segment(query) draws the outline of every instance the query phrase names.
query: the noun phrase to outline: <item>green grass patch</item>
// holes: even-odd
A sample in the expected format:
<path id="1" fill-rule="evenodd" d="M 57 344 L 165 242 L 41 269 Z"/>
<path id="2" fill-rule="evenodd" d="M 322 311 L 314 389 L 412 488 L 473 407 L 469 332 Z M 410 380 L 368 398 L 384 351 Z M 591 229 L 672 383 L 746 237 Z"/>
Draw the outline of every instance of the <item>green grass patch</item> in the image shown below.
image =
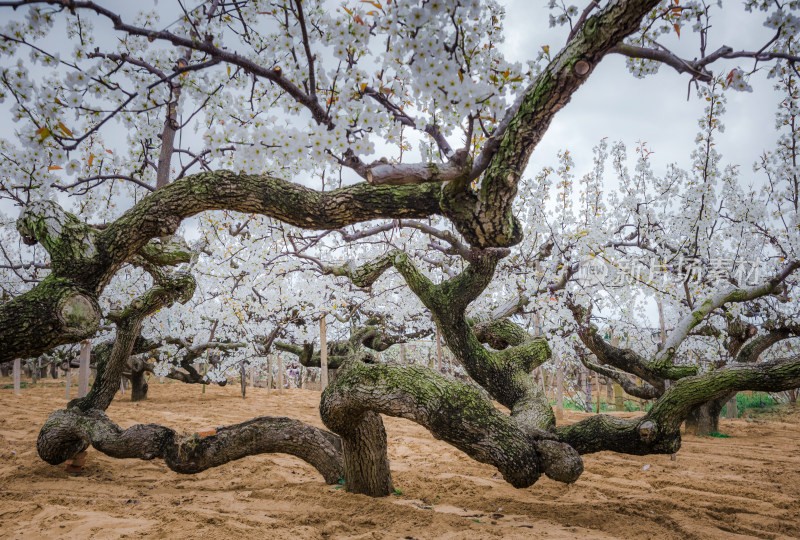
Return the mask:
<path id="1" fill-rule="evenodd" d="M 36 386 L 32 383 L 30 383 L 25 381 L 21 381 L 20 384 L 20 389 L 24 389 L 30 386 Z M 13 383 L 2 386 L 3 389 L 13 389 L 14 387 Z"/>
<path id="2" fill-rule="evenodd" d="M 587 412 L 583 407 L 582 403 L 565 397 L 564 402 L 564 409 L 583 412 Z M 638 401 L 628 399 L 624 401 L 624 410 L 627 412 L 636 412 L 644 410 L 639 406 Z M 604 401 L 601 397 L 600 413 L 616 411 L 615 402 Z M 592 401 L 590 412 L 596 412 L 597 408 L 596 396 Z M 648 402 L 645 406 L 645 410 L 649 410 L 652 404 Z M 551 402 L 551 406 L 555 407 L 556 403 L 553 399 Z"/>
<path id="3" fill-rule="evenodd" d="M 770 394 L 763 392 L 753 392 L 750 394 L 742 392 L 742 393 L 737 394 L 737 411 L 741 417 L 741 415 L 747 408 L 770 408 L 780 404 Z"/>
<path id="4" fill-rule="evenodd" d="M 707 436 L 718 438 L 731 438 L 731 436 L 723 433 L 717 432 L 710 432 Z"/>
<path id="5" fill-rule="evenodd" d="M 737 409 L 737 417 L 742 417 L 745 410 L 750 409 L 768 409 L 780 404 L 769 393 L 763 392 L 741 392 L 736 395 Z M 728 403 L 723 408 L 721 414 L 724 418 L 728 416 Z"/>

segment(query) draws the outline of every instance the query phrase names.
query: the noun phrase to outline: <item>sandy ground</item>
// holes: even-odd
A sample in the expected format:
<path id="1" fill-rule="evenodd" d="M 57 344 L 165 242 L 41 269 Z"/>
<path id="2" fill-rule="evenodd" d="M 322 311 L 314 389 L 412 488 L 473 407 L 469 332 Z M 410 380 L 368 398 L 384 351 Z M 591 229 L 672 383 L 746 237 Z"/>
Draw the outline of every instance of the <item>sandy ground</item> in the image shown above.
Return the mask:
<path id="1" fill-rule="evenodd" d="M 604 452 L 584 457 L 586 470 L 577 483 L 569 487 L 543 478 L 531 488 L 518 490 L 503 482 L 493 468 L 475 462 L 459 451 L 432 438 L 423 428 L 404 420 L 386 419 L 394 484 L 402 492 L 382 500 L 349 494 L 325 484 L 314 469 L 294 457 L 276 454 L 251 457 L 189 477 L 172 472 L 161 461 L 113 460 L 91 449 L 84 472 L 77 478 L 39 459 L 34 448 L 38 430 L 51 411 L 64 405 L 64 383 L 49 382 L 46 386 L 29 387 L 16 397 L 9 388 L 0 391 L 0 538 L 275 538 L 297 539 L 313 538 L 637 538 L 800 538 L 800 409 L 771 419 L 723 421 L 721 428 L 731 439 L 688 437 L 674 462 L 667 456 L 628 456 Z M 265 389 L 251 389 L 243 401 L 236 387 L 209 387 L 204 395 L 199 386 L 152 383 L 149 400 L 135 404 L 118 395 L 107 414 L 122 426 L 154 421 L 189 433 L 262 415 L 286 415 L 321 425 L 317 410 L 318 392 L 294 390 L 268 396 Z M 569 412 L 565 421 L 577 421 L 583 414 Z"/>

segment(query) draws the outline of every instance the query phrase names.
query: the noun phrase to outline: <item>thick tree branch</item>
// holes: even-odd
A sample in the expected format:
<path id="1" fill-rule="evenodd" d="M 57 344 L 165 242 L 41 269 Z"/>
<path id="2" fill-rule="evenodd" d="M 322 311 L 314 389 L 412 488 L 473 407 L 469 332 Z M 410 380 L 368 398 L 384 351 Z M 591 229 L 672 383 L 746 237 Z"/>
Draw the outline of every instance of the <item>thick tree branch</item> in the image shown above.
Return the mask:
<path id="1" fill-rule="evenodd" d="M 336 381 L 323 393 L 320 411 L 326 425 L 342 436 L 345 444 L 357 418 L 369 411 L 409 419 L 429 429 L 436 438 L 447 441 L 477 460 L 497 467 L 507 481 L 516 487 L 526 487 L 533 484 L 543 472 L 560 481 L 574 482 L 583 470 L 581 458 L 569 448 L 552 440 L 552 435 L 544 431 L 523 432 L 512 419 L 499 411 L 475 389 L 443 376 L 428 368 L 414 365 L 368 365 L 357 363 L 349 363 Z"/>
<path id="2" fill-rule="evenodd" d="M 624 419 L 607 415 L 596 415 L 582 421 L 555 429 L 560 439 L 582 454 L 606 450 L 639 455 L 654 453 L 674 453 L 681 447 L 680 429 L 683 422 L 693 409 L 700 405 L 734 392 L 749 390 L 773 392 L 800 387 L 800 356 L 789 359 L 757 364 L 736 364 L 704 374 L 684 378 L 672 384 L 654 404 L 645 416 L 632 419 Z"/>
<path id="3" fill-rule="evenodd" d="M 268 176 L 236 174 L 229 171 L 216 171 L 187 176 L 168 185 L 147 197 L 103 230 L 89 228 L 51 202 L 37 203 L 26 210 L 17 226 L 26 241 L 40 241 L 52 256 L 52 273 L 32 290 L 0 306 L 0 342 L 8 345 L 0 350 L 0 361 L 42 353 L 55 346 L 92 336 L 98 327 L 100 316 L 96 298 L 117 270 L 153 238 L 171 235 L 183 219 L 206 210 L 225 209 L 267 215 L 304 228 L 330 229 L 377 218 L 426 217 L 439 212 L 440 191 L 438 184 L 375 187 L 360 184 L 328 192 L 320 192 Z M 36 336 L 35 341 L 25 336 Z"/>
<path id="4" fill-rule="evenodd" d="M 572 312 L 577 325 L 577 334 L 583 345 L 591 351 L 597 358 L 600 364 L 607 364 L 623 371 L 637 376 L 651 384 L 659 393 L 665 390 L 664 378 L 654 372 L 649 361 L 631 349 L 621 348 L 611 344 L 600 336 L 596 327 L 590 324 L 590 315 L 586 309 L 569 301 L 568 306 Z M 676 379 L 696 373 L 696 366 L 673 366 L 668 374 L 669 378 Z"/>
<path id="5" fill-rule="evenodd" d="M 771 327 L 766 334 L 756 337 L 741 348 L 736 358 L 736 362 L 741 363 L 750 363 L 758 361 L 761 354 L 777 343 L 784 340 L 800 336 L 800 325 L 794 324 L 787 324 L 779 326 Z"/>
<path id="6" fill-rule="evenodd" d="M 643 17 L 658 4 L 660 0 L 614 0 L 596 14 L 588 17 L 565 47 L 553 59 L 509 109 L 474 163 L 472 177 L 476 178 L 483 172 L 480 195 L 464 192 L 460 198 L 452 196 L 451 200 L 466 208 L 479 204 L 484 207 L 481 225 L 458 226 L 472 246 L 484 247 L 488 245 L 512 245 L 520 241 L 521 230 L 512 213 L 512 203 L 519 181 L 534 148 L 538 144 L 556 113 L 567 104 L 572 95 L 583 83 L 606 54 L 627 36 L 637 30 Z M 463 187 L 450 182 L 444 189 L 453 192 L 463 191 Z"/>
<path id="7" fill-rule="evenodd" d="M 163 459 L 169 468 L 182 474 L 192 474 L 248 456 L 269 453 L 285 453 L 299 457 L 317 469 L 328 484 L 338 483 L 342 473 L 342 460 L 338 436 L 295 419 L 272 417 L 260 417 L 238 424 L 216 428 L 216 434 L 200 438 L 197 433 L 183 437 L 168 428 L 154 424 L 138 424 L 124 430 L 115 424 L 101 411 L 94 409 L 83 412 L 77 409 L 56 410 L 43 426 L 36 443 L 40 458 L 53 465 L 59 464 L 90 446 L 114 458 Z"/>
<path id="8" fill-rule="evenodd" d="M 656 353 L 651 363 L 654 373 L 664 376 L 669 377 L 667 373 L 672 367 L 671 361 L 678 348 L 692 330 L 702 322 L 713 311 L 730 302 L 744 302 L 779 292 L 785 279 L 800 267 L 800 262 L 793 261 L 788 264 L 777 274 L 760 285 L 748 288 L 737 288 L 718 292 L 703 302 L 676 324 L 675 328 L 669 335 L 661 350 Z"/>

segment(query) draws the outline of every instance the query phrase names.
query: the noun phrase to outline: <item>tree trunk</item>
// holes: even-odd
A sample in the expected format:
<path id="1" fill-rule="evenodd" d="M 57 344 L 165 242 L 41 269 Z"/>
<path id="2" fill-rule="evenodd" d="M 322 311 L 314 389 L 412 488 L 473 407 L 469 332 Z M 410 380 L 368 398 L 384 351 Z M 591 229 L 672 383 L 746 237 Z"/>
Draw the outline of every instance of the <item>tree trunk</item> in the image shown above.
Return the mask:
<path id="1" fill-rule="evenodd" d="M 267 391 L 266 393 L 268 397 L 272 388 L 273 382 L 273 363 L 271 357 L 267 357 L 267 369 L 266 386 Z"/>
<path id="2" fill-rule="evenodd" d="M 328 350 L 326 330 L 326 323 L 325 314 L 324 311 L 320 319 L 320 338 L 321 342 L 320 349 L 320 363 L 321 385 L 321 389 L 323 392 L 330 382 L 329 380 L 328 361 Z"/>
<path id="3" fill-rule="evenodd" d="M 594 380 L 596 385 L 596 393 L 597 391 L 596 400 L 596 412 L 598 415 L 601 411 L 601 399 L 600 382 L 599 375 L 595 372 L 594 376 Z"/>
<path id="4" fill-rule="evenodd" d="M 79 371 L 78 392 L 79 399 L 87 397 L 89 390 L 89 372 L 91 357 L 91 348 L 89 340 L 83 340 L 81 344 Z M 90 398 L 83 402 L 89 404 L 87 403 L 95 398 Z M 116 387 L 113 391 L 116 392 Z M 91 406 L 86 407 L 91 409 Z"/>
<path id="5" fill-rule="evenodd" d="M 145 376 L 144 362 L 140 359 L 131 359 L 131 401 L 134 402 L 141 401 L 147 398 L 148 386 Z"/>
<path id="6" fill-rule="evenodd" d="M 729 419 L 734 419 L 738 418 L 738 406 L 736 397 L 737 393 L 733 393 L 728 402 L 727 403 L 727 413 L 726 417 Z"/>
<path id="7" fill-rule="evenodd" d="M 343 475 L 346 491 L 353 493 L 364 494 L 375 497 L 391 495 L 394 491 L 387 453 L 387 441 L 385 429 L 380 415 L 371 411 L 366 411 L 360 419 L 353 419 L 353 425 L 346 435 L 342 435 L 343 463 Z"/>
<path id="8" fill-rule="evenodd" d="M 437 357 L 436 368 L 439 373 L 443 372 L 442 371 L 442 341 L 441 332 L 438 325 L 437 323 L 436 343 L 437 349 Z"/>
<path id="9" fill-rule="evenodd" d="M 686 420 L 686 435 L 706 436 L 711 433 L 719 433 L 719 419 L 722 408 L 727 400 L 727 395 L 722 398 L 705 403 L 690 412 Z"/>

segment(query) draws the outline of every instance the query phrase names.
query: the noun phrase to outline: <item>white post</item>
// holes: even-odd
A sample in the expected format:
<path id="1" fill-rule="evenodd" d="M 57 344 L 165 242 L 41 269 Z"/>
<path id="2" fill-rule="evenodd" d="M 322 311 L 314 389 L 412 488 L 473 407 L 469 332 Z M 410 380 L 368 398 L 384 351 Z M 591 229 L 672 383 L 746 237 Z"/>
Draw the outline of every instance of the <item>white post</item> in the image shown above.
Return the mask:
<path id="1" fill-rule="evenodd" d="M 320 337 L 321 343 L 320 347 L 321 359 L 321 391 L 325 390 L 328 384 L 328 361 L 327 350 L 326 327 L 325 312 L 323 312 L 320 321 Z"/>
<path id="2" fill-rule="evenodd" d="M 125 393 L 125 381 L 124 377 L 121 377 L 120 380 L 120 391 L 121 395 L 124 395 Z"/>
<path id="3" fill-rule="evenodd" d="M 661 343 L 662 347 L 666 342 L 667 338 L 665 321 L 662 303 L 661 302 L 657 302 L 661 334 L 660 339 L 661 337 Z"/>
<path id="4" fill-rule="evenodd" d="M 285 379 L 285 374 L 284 363 L 280 356 L 277 360 L 278 374 L 278 380 L 279 394 L 283 394 L 284 383 Z"/>
<path id="5" fill-rule="evenodd" d="M 267 356 L 267 380 L 266 382 L 267 394 L 268 397 L 270 393 L 273 380 L 273 373 L 272 371 L 273 365 L 271 357 Z"/>
<path id="6" fill-rule="evenodd" d="M 537 367 L 538 370 L 541 377 L 541 386 L 543 394 L 546 398 L 548 397 L 547 384 L 546 372 L 542 366 Z"/>
<path id="7" fill-rule="evenodd" d="M 79 380 L 78 397 L 80 398 L 84 397 L 88 394 L 89 380 L 90 350 L 90 342 L 86 340 L 81 342 L 80 362 L 79 373 Z"/>
<path id="8" fill-rule="evenodd" d="M 13 361 L 13 390 L 14 394 L 20 394 L 21 392 L 20 388 L 21 370 L 21 359 L 18 358 Z"/>
<path id="9" fill-rule="evenodd" d="M 557 366 L 556 391 L 556 418 L 560 420 L 563 415 L 563 396 L 564 374 L 564 370 L 563 366 Z"/>
<path id="10" fill-rule="evenodd" d="M 601 411 L 601 399 L 600 382 L 599 375 L 596 371 L 594 374 L 594 378 L 596 386 L 596 412 L 598 415 Z"/>
<path id="11" fill-rule="evenodd" d="M 251 366 L 250 369 L 250 384 L 252 388 L 255 388 L 256 378 L 255 372 L 256 370 L 255 366 Z"/>
<path id="12" fill-rule="evenodd" d="M 66 393 L 65 397 L 68 401 L 70 399 L 71 383 L 71 360 L 68 360 L 66 374 Z"/>

